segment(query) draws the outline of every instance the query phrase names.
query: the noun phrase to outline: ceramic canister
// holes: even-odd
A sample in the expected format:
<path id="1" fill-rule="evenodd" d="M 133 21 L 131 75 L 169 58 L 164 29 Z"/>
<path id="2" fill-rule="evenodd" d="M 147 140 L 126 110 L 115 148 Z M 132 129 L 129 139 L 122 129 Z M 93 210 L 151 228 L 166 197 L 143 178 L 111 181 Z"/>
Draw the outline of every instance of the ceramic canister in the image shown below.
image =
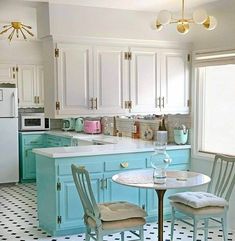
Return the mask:
<path id="1" fill-rule="evenodd" d="M 174 139 L 176 144 L 186 144 L 188 139 L 188 128 L 186 131 L 182 130 L 174 129 Z"/>

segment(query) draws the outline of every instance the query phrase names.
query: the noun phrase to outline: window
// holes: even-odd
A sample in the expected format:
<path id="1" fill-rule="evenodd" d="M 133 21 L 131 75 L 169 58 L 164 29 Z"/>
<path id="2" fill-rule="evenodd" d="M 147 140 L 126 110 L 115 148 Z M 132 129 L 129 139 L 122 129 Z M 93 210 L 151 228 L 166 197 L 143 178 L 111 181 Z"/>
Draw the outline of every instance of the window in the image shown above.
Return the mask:
<path id="1" fill-rule="evenodd" d="M 196 90 L 197 94 L 196 101 L 196 111 L 197 109 L 196 124 L 197 127 L 195 131 L 197 136 L 197 151 L 208 153 L 221 153 L 231 155 L 235 155 L 235 64 L 229 63 L 223 64 L 223 60 L 218 66 L 218 62 L 212 64 L 211 62 L 205 63 L 204 61 L 202 66 L 196 66 Z"/>

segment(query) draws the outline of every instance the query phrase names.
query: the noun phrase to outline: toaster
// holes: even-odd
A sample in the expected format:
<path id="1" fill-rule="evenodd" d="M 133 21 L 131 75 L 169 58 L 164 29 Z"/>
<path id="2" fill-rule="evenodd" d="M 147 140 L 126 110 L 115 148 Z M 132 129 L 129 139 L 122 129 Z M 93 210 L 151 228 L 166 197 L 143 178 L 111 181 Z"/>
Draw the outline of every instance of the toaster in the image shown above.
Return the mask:
<path id="1" fill-rule="evenodd" d="M 90 134 L 96 134 L 101 133 L 101 125 L 100 120 L 98 120 L 86 119 L 84 122 L 84 132 Z"/>

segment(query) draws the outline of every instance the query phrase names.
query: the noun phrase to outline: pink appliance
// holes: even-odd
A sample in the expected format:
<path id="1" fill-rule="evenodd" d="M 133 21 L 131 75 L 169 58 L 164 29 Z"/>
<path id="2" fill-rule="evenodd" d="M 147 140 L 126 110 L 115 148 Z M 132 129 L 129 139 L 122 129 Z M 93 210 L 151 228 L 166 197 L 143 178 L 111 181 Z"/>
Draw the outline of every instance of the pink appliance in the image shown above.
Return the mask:
<path id="1" fill-rule="evenodd" d="M 96 134 L 101 133 L 101 125 L 100 120 L 89 119 L 85 119 L 84 124 L 84 132 L 90 134 Z"/>

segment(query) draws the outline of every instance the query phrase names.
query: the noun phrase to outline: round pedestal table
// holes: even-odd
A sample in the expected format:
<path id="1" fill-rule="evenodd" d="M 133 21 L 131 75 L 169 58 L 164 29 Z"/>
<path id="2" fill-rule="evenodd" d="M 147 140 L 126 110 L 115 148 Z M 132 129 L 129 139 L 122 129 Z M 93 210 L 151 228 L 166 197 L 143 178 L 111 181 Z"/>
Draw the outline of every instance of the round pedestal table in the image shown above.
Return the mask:
<path id="1" fill-rule="evenodd" d="M 112 180 L 117 183 L 128 186 L 143 188 L 155 189 L 158 197 L 158 241 L 163 241 L 163 203 L 164 195 L 167 189 L 171 189 L 188 188 L 203 185 L 210 182 L 210 177 L 200 173 L 184 171 L 167 171 L 167 176 L 166 183 L 162 184 L 155 184 L 153 181 L 153 169 L 147 169 L 143 170 L 136 170 L 128 171 L 117 174 L 112 177 Z"/>

